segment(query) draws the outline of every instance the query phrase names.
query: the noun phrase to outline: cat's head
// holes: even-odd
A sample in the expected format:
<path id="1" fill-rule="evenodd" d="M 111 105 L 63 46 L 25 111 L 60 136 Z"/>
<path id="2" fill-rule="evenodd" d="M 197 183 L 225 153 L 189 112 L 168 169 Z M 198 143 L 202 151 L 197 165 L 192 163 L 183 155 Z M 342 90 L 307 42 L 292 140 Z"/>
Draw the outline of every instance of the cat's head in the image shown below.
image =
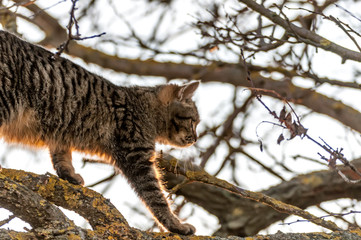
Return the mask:
<path id="1" fill-rule="evenodd" d="M 164 133 L 158 138 L 158 142 L 179 147 L 186 147 L 194 144 L 197 140 L 197 135 L 196 128 L 199 122 L 199 118 L 198 111 L 195 104 L 192 99 L 194 93 L 198 87 L 200 82 L 199 81 L 195 81 L 181 86 L 171 84 L 165 85 L 161 88 L 158 94 L 158 98 L 167 109 L 167 120 L 166 129 L 164 129 Z"/>

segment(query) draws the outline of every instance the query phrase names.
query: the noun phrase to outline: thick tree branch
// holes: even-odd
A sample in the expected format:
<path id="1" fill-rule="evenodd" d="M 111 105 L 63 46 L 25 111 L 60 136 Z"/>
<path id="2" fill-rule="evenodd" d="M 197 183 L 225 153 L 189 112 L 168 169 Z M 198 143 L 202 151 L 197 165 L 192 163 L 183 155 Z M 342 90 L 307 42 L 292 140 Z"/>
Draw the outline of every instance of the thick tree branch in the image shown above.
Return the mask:
<path id="1" fill-rule="evenodd" d="M 212 214 L 219 218 L 221 226 L 217 234 L 224 236 L 230 234 L 241 236 L 251 236 L 275 222 L 285 218 L 289 215 L 283 213 L 274 211 L 274 209 L 260 203 L 248 200 L 217 187 L 196 182 L 194 182 L 181 187 L 177 193 L 186 197 L 188 201 L 198 204 Z M 348 198 L 361 200 L 361 184 L 348 184 L 333 171 L 326 170 L 314 172 L 296 177 L 291 180 L 283 182 L 262 192 L 264 194 L 284 202 L 304 209 L 321 203 L 325 201 L 335 200 L 341 198 Z M 164 179 L 168 182 L 168 187 L 171 188 L 183 181 L 184 177 L 172 174 L 166 174 Z M 356 177 L 349 168 L 344 167 L 342 169 L 343 173 L 350 177 Z M 361 160 L 355 160 L 351 162 L 359 169 L 361 169 Z M 192 166 L 187 162 L 184 172 Z M 185 164 L 177 164 L 181 167 Z M 227 208 L 221 207 L 227 204 Z"/>
<path id="2" fill-rule="evenodd" d="M 18 217 L 27 222 L 34 228 L 47 228 L 51 227 L 60 229 L 75 228 L 74 223 L 67 218 L 59 209 L 55 207 L 44 199 L 39 195 L 31 191 L 21 184 L 20 184 L 1 174 L 0 175 L 0 205 L 13 212 Z"/>
<path id="3" fill-rule="evenodd" d="M 102 228 L 117 223 L 117 228 L 123 228 L 128 227 L 128 224 L 124 218 L 108 200 L 104 198 L 99 194 L 89 189 L 77 185 L 73 185 L 52 175 L 47 175 L 39 176 L 35 174 L 18 170 L 6 169 L 2 169 L 1 174 L 2 174 L 22 184 L 32 191 L 36 192 L 42 196 L 45 199 L 57 205 L 76 212 L 88 220 L 93 229 Z"/>
<path id="4" fill-rule="evenodd" d="M 72 210 L 79 212 L 84 211 L 79 209 L 85 207 L 86 210 L 93 211 L 84 218 L 89 219 L 90 215 L 100 210 L 105 212 L 105 219 L 112 219 L 116 222 L 105 222 L 99 219 L 104 224 L 101 228 L 98 226 L 93 230 L 82 229 L 78 227 L 70 226 L 64 229 L 62 228 L 69 223 L 67 220 L 59 224 L 62 214 L 55 213 L 55 215 L 50 214 L 51 217 L 60 216 L 60 219 L 47 219 L 47 229 L 35 229 L 29 232 L 18 232 L 4 229 L 0 229 L 0 239 L 12 239 L 16 236 L 17 239 L 39 239 L 39 237 L 46 239 L 106 239 L 110 238 L 121 239 L 143 239 L 156 240 L 160 239 L 179 240 L 203 240 L 214 239 L 222 240 L 231 239 L 235 240 L 256 239 L 328 239 L 336 237 L 341 237 L 345 239 L 361 239 L 361 232 L 357 231 L 344 231 L 329 233 L 316 233 L 288 234 L 280 232 L 276 234 L 264 236 L 257 236 L 245 238 L 239 237 L 182 236 L 169 233 L 153 233 L 143 231 L 129 227 L 123 219 L 119 218 L 119 212 L 100 195 L 90 190 L 80 186 L 76 186 L 51 175 L 38 175 L 18 170 L 3 169 L 0 175 L 0 181 L 1 191 L 6 188 L 14 191 L 20 199 L 29 194 L 33 194 L 34 200 L 43 199 L 38 204 L 46 207 L 49 203 L 48 201 L 64 206 L 72 206 Z M 28 205 L 21 203 L 21 206 L 27 206 L 26 211 L 22 207 L 23 212 L 22 215 L 37 214 L 39 206 L 30 204 Z M 5 197 L 13 197 L 6 193 Z M 2 199 L 0 205 L 4 207 Z M 91 204 L 83 202 L 91 201 Z M 16 203 L 18 200 L 13 199 Z M 21 188 L 20 192 L 17 188 Z M 92 205 L 94 209 L 90 209 Z"/>
<path id="5" fill-rule="evenodd" d="M 238 195 L 244 198 L 250 199 L 261 203 L 271 207 L 275 210 L 284 213 L 297 215 L 314 223 L 325 228 L 329 229 L 333 231 L 338 231 L 343 230 L 331 221 L 326 221 L 317 217 L 313 215 L 308 212 L 304 211 L 299 208 L 282 202 L 259 192 L 253 192 L 248 190 L 242 189 L 227 182 L 223 180 L 217 178 L 209 174 L 203 170 L 199 168 L 188 163 L 184 163 L 184 165 L 176 159 L 170 156 L 166 156 L 165 158 L 160 158 L 156 159 L 160 162 L 161 167 L 165 168 L 166 170 L 175 174 L 181 174 L 186 176 L 187 180 L 192 181 L 196 181 L 208 184 L 222 188 L 230 192 Z"/>
<path id="6" fill-rule="evenodd" d="M 348 239 L 357 240 L 361 239 L 361 232 L 354 230 L 356 231 L 348 231 L 328 233 L 285 233 L 279 232 L 275 234 L 265 235 L 259 235 L 251 237 L 245 237 L 247 238 L 232 236 L 227 237 L 205 236 L 189 236 L 189 237 L 177 235 L 157 234 L 151 234 L 151 233 L 142 235 L 142 239 L 151 240 L 165 240 L 163 239 L 172 240 L 263 240 L 295 240 L 293 239 L 302 240 L 318 240 L 341 239 Z M 31 233 L 11 231 L 9 230 L 0 229 L 0 239 L 14 239 L 14 237 L 21 239 L 34 240 L 38 239 L 35 235 Z M 57 239 L 61 240 L 68 239 L 83 239 L 81 240 L 96 239 L 92 236 L 78 235 L 73 235 L 69 236 L 49 234 L 47 237 L 50 239 Z"/>

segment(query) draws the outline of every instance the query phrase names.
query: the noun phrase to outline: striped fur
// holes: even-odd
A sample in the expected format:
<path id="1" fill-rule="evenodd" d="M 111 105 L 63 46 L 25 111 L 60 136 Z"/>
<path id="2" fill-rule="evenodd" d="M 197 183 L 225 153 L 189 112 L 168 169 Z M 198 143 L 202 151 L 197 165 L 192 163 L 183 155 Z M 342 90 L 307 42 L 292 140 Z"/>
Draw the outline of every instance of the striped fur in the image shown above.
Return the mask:
<path id="1" fill-rule="evenodd" d="M 182 147 L 189 146 L 196 141 L 196 127 L 200 119 L 195 104 L 191 99 L 200 82 L 194 82 L 181 86 L 168 84 L 154 87 L 119 87 L 62 57 L 55 57 L 51 52 L 22 40 L 8 32 L 0 31 L 0 136 L 7 141 L 39 147 L 48 147 L 54 167 L 60 177 L 76 184 L 83 184 L 83 178 L 73 169 L 71 154 L 73 150 L 98 155 L 112 163 L 121 170 L 139 196 L 143 200 L 158 222 L 169 231 L 182 234 L 194 234 L 195 228 L 188 224 L 182 224 L 171 211 L 168 203 L 162 192 L 162 186 L 154 161 L 154 150 L 156 142 Z"/>

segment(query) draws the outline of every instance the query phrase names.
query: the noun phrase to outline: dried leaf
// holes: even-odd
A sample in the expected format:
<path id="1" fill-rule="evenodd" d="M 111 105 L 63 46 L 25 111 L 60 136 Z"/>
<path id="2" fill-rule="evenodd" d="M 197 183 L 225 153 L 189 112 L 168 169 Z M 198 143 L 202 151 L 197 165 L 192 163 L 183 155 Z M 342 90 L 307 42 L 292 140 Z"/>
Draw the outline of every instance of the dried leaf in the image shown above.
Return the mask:
<path id="1" fill-rule="evenodd" d="M 292 125 L 292 117 L 291 113 L 288 113 L 285 118 L 285 123 L 287 127 Z"/>
<path id="2" fill-rule="evenodd" d="M 285 139 L 283 135 L 284 134 L 280 134 L 280 135 L 277 140 L 277 144 L 279 144 Z"/>
<path id="3" fill-rule="evenodd" d="M 298 125 L 297 131 L 299 136 L 302 138 L 305 136 L 306 136 L 308 129 L 304 128 L 302 125 Z"/>
<path id="4" fill-rule="evenodd" d="M 285 119 L 286 115 L 286 112 L 285 105 L 280 112 L 279 117 L 279 118 L 282 123 Z"/>
<path id="5" fill-rule="evenodd" d="M 287 126 L 290 132 L 291 132 L 291 136 L 290 136 L 289 140 L 292 139 L 298 135 L 298 130 L 297 132 L 298 126 L 296 122 L 293 122 L 291 125 Z"/>

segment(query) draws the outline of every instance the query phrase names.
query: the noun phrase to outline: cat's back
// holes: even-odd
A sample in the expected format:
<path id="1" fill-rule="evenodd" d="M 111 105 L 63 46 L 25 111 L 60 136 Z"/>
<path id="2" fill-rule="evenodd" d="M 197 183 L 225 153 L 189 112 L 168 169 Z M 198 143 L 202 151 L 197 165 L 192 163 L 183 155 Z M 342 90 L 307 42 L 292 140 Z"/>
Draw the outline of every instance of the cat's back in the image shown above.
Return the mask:
<path id="1" fill-rule="evenodd" d="M 24 63 L 25 64 L 36 60 L 40 60 L 39 57 L 46 58 L 51 57 L 52 53 L 43 48 L 25 41 L 21 39 L 13 34 L 5 31 L 0 30 L 0 63 L 8 65 L 8 67 L 16 67 L 16 64 Z"/>
<path id="2" fill-rule="evenodd" d="M 60 65 L 67 65 L 66 60 L 61 58 L 55 59 L 54 54 L 43 48 L 25 41 L 14 35 L 8 32 L 0 30 L 0 74 L 1 78 L 0 83 L 0 88 L 4 89 L 6 87 L 14 93 L 21 92 L 25 95 L 30 92 L 31 92 L 29 97 L 37 97 L 38 93 L 44 95 L 43 91 L 51 82 L 54 83 L 58 82 L 66 75 L 61 76 L 62 72 L 60 72 Z"/>
<path id="3" fill-rule="evenodd" d="M 75 104 L 80 104 L 84 107 L 89 104 L 95 104 L 96 95 L 111 94 L 114 87 L 110 82 L 97 75 L 92 73 L 75 63 L 69 60 L 59 56 L 41 47 L 25 41 L 12 34 L 5 31 L 0 31 L 0 89 L 5 90 L 12 93 L 17 100 L 21 100 L 27 106 L 45 109 L 50 108 L 61 111 L 60 106 L 69 107 Z M 49 103 L 49 106 L 44 106 L 45 102 Z M 70 104 L 63 104 L 66 102 Z"/>
<path id="4" fill-rule="evenodd" d="M 8 32 L 0 31 L 0 135 L 8 137 L 9 141 L 22 142 L 24 136 L 33 142 L 40 142 L 36 139 L 43 139 L 56 137 L 65 138 L 66 133 L 82 136 L 87 129 L 102 131 L 110 126 L 112 97 L 115 88 L 113 84 L 99 76 L 90 72 L 69 60 L 55 55 L 42 47 L 29 43 Z"/>
<path id="5" fill-rule="evenodd" d="M 55 55 L 42 47 L 29 43 L 8 32 L 0 31 L 0 135 L 8 136 L 10 142 L 24 142 L 24 135 L 31 142 L 49 141 L 46 139 L 64 139 L 65 143 L 71 145 L 80 145 L 84 142 L 98 142 L 102 139 L 108 139 L 113 132 L 118 128 L 119 138 L 124 141 L 146 139 L 153 140 L 155 133 L 155 121 L 162 111 L 156 103 L 157 88 L 151 87 L 120 87 L 97 75 L 90 72 L 69 60 Z M 4 124 L 1 128 L 1 120 Z"/>

